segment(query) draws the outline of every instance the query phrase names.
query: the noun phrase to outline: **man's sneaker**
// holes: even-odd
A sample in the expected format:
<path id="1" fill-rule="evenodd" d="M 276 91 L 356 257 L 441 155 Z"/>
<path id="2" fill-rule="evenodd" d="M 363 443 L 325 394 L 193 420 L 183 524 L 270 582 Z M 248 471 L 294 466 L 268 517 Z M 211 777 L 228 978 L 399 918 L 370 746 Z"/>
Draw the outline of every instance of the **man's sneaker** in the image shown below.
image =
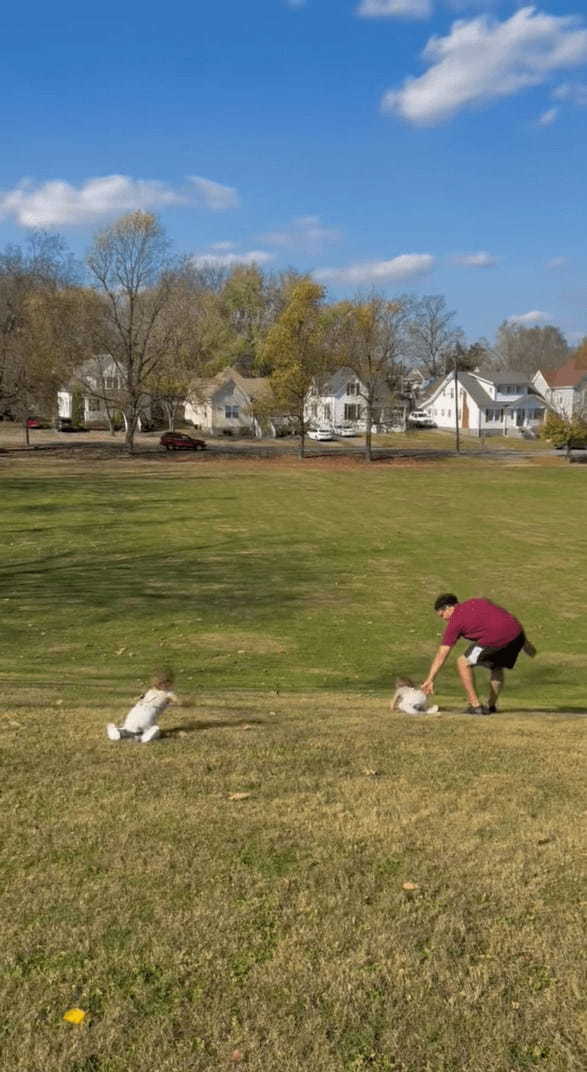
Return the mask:
<path id="1" fill-rule="evenodd" d="M 497 713 L 497 708 L 495 704 L 488 704 L 486 708 L 488 713 L 491 714 Z"/>
<path id="2" fill-rule="evenodd" d="M 119 741 L 121 738 L 121 734 L 119 730 L 114 723 L 109 723 L 106 727 L 106 731 L 108 738 L 112 741 Z"/>
<path id="3" fill-rule="evenodd" d="M 465 713 L 470 715 L 481 716 L 489 715 L 490 713 L 489 709 L 483 705 L 478 706 L 468 705 L 469 706 L 465 709 Z"/>

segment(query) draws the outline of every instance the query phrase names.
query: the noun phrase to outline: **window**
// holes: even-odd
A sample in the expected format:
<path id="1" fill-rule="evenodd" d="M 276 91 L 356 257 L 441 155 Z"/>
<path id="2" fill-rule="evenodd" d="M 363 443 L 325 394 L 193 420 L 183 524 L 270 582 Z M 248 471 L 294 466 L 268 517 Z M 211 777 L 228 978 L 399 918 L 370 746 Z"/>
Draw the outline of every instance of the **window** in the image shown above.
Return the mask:
<path id="1" fill-rule="evenodd" d="M 324 407 L 324 418 L 327 422 L 331 420 L 331 405 L 329 404 L 325 404 Z"/>
<path id="2" fill-rule="evenodd" d="M 115 390 L 119 388 L 118 377 L 114 376 L 105 376 L 105 386 L 107 390 Z"/>
<path id="3" fill-rule="evenodd" d="M 348 382 L 346 386 L 346 392 L 347 396 L 357 396 L 359 393 L 359 384 L 355 382 Z"/>
<path id="4" fill-rule="evenodd" d="M 90 413 L 100 412 L 101 408 L 101 403 L 99 399 L 94 398 L 90 398 L 88 401 L 88 409 Z"/>
<path id="5" fill-rule="evenodd" d="M 344 421 L 354 421 L 359 419 L 360 415 L 361 407 L 356 404 L 344 404 Z"/>
<path id="6" fill-rule="evenodd" d="M 239 419 L 239 406 L 235 405 L 225 405 L 225 419 Z"/>

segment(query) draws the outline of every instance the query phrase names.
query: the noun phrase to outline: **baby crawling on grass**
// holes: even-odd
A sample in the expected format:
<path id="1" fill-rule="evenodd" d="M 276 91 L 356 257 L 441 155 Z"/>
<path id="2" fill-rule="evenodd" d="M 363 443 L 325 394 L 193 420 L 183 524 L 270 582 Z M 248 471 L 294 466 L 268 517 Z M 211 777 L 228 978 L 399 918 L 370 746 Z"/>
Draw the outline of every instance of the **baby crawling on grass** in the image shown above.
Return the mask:
<path id="1" fill-rule="evenodd" d="M 171 671 L 165 671 L 156 675 L 151 686 L 139 699 L 128 713 L 123 723 L 119 727 L 110 722 L 106 728 L 107 737 L 113 741 L 132 738 L 146 744 L 160 736 L 160 729 L 158 723 L 158 719 L 170 703 L 178 703 L 177 698 L 171 690 L 175 677 Z"/>
<path id="2" fill-rule="evenodd" d="M 428 706 L 428 696 L 420 689 L 415 687 L 413 681 L 406 677 L 398 677 L 395 682 L 396 690 L 390 704 L 391 711 L 398 710 L 409 715 L 428 714 L 436 714 L 439 710 L 438 705 Z"/>

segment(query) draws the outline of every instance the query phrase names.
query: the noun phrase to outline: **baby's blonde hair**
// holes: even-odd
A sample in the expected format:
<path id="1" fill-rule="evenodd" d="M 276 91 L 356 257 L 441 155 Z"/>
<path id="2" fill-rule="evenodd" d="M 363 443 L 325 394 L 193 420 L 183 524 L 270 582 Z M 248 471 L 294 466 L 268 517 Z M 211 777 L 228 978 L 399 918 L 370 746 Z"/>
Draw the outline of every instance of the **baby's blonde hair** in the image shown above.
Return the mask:
<path id="1" fill-rule="evenodd" d="M 403 687 L 414 687 L 413 681 L 408 677 L 397 677 L 395 683 L 396 689 Z"/>
<path id="2" fill-rule="evenodd" d="M 165 668 L 157 671 L 153 677 L 152 682 L 152 688 L 165 689 L 171 687 L 174 682 L 174 672 L 169 668 Z"/>

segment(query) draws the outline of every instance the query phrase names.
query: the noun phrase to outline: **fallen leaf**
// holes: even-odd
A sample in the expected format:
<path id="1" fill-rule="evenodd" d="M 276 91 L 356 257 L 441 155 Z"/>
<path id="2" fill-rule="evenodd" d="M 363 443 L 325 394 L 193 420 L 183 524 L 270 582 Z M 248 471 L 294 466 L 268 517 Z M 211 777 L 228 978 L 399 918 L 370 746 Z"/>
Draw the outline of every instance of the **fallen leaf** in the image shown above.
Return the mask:
<path id="1" fill-rule="evenodd" d="M 418 884 L 408 881 L 407 881 L 402 884 L 402 888 L 407 891 L 413 891 L 419 888 Z"/>
<path id="2" fill-rule="evenodd" d="M 364 768 L 363 773 L 367 776 L 373 777 L 377 777 L 380 773 L 377 769 L 371 768 Z"/>
<path id="3" fill-rule="evenodd" d="M 242 1059 L 242 1053 L 240 1050 L 236 1049 L 234 1051 L 233 1049 L 231 1056 L 231 1060 L 236 1063 L 241 1061 Z"/>
<path id="4" fill-rule="evenodd" d="M 236 801 L 245 799 L 251 796 L 250 792 L 239 792 L 230 794 L 229 795 L 228 799 L 232 801 Z"/>
<path id="5" fill-rule="evenodd" d="M 119 656 L 125 653 L 127 649 L 125 648 L 127 647 L 123 647 L 121 648 L 115 652 L 116 656 Z"/>
<path id="6" fill-rule="evenodd" d="M 79 1008 L 74 1008 L 67 1010 L 63 1016 L 63 1020 L 75 1024 L 79 1024 L 83 1022 L 86 1016 L 86 1012 Z"/>
<path id="7" fill-rule="evenodd" d="M 251 730 L 255 728 L 255 726 L 251 724 L 244 724 L 242 727 L 243 730 Z"/>

